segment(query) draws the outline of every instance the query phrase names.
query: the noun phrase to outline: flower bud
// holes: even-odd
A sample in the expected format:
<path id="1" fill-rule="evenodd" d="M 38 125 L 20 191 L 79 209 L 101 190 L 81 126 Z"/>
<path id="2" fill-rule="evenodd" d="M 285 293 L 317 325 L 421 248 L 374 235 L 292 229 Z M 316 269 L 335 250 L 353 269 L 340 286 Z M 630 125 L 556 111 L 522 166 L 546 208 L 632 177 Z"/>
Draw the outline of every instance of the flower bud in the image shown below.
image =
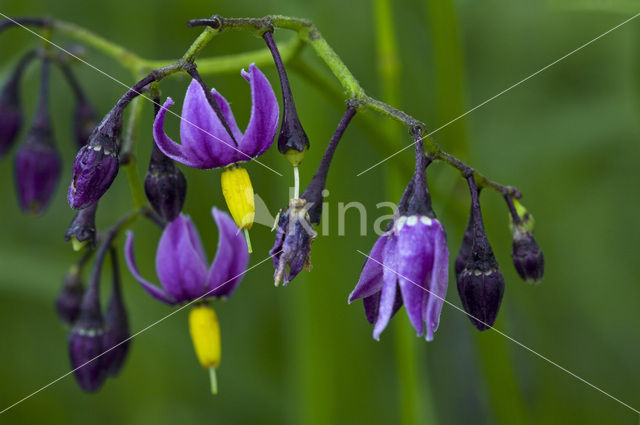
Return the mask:
<path id="1" fill-rule="evenodd" d="M 219 365 L 221 356 L 221 343 L 219 323 L 214 309 L 203 303 L 193 307 L 189 314 L 189 328 L 196 355 L 202 367 L 209 370 L 211 382 L 211 393 L 217 394 L 217 384 L 215 370 Z"/>
<path id="2" fill-rule="evenodd" d="M 523 280 L 529 283 L 537 283 L 542 279 L 544 271 L 544 259 L 543 254 L 531 233 L 525 230 L 523 232 L 523 226 L 514 226 L 513 236 L 512 257 L 516 270 Z"/>
<path id="3" fill-rule="evenodd" d="M 68 193 L 68 201 L 71 207 L 75 209 L 85 208 L 99 200 L 109 188 L 118 173 L 119 165 L 117 135 L 104 123 L 111 118 L 108 115 L 100 126 L 96 128 L 90 137 L 88 144 L 82 147 L 76 157 L 73 167 L 72 181 Z"/>
<path id="4" fill-rule="evenodd" d="M 457 288 L 464 308 L 474 326 L 480 330 L 487 329 L 494 325 L 500 306 L 504 291 L 504 280 L 494 255 L 483 224 L 478 196 L 478 192 L 473 176 L 468 178 L 472 201 L 471 212 L 460 252 L 456 261 Z"/>
<path id="5" fill-rule="evenodd" d="M 38 106 L 30 132 L 17 153 L 15 159 L 15 178 L 20 206 L 24 213 L 38 214 L 44 211 L 53 195 L 59 179 L 61 168 L 61 161 L 53 140 L 53 134 L 48 107 L 48 89 L 49 61 L 44 58 L 42 68 L 40 97 Z"/>
<path id="6" fill-rule="evenodd" d="M 95 217 L 98 203 L 97 202 L 78 211 L 67 229 L 65 233 L 65 241 L 71 241 L 73 245 L 74 250 L 78 251 L 88 244 L 91 248 L 95 246 L 96 238 L 96 232 Z"/>
<path id="7" fill-rule="evenodd" d="M 65 323 L 71 326 L 75 323 L 79 313 L 82 300 L 84 293 L 84 286 L 78 270 L 72 270 L 65 276 L 64 280 L 63 287 L 56 300 L 56 310 L 59 318 Z"/>
<path id="8" fill-rule="evenodd" d="M 175 164 L 174 161 L 165 156 L 154 144 L 150 162 L 145 180 L 145 193 L 155 211 L 168 222 L 172 221 L 180 214 L 185 200 L 187 184 L 184 175 Z"/>
<path id="9" fill-rule="evenodd" d="M 274 59 L 281 83 L 283 103 L 283 110 L 282 121 L 278 138 L 278 149 L 294 167 L 298 167 L 310 145 L 308 138 L 303 128 L 298 116 L 286 71 L 273 36 L 272 31 L 266 31 L 263 36 L 270 50 Z"/>
<path id="10" fill-rule="evenodd" d="M 52 198 L 59 180 L 61 169 L 61 161 L 57 151 L 50 140 L 40 138 L 48 136 L 41 133 L 37 134 L 32 133 L 20 148 L 15 157 L 15 178 L 20 206 L 23 212 L 33 214 L 40 214 L 45 210 Z"/>
<path id="11" fill-rule="evenodd" d="M 311 271 L 310 255 L 312 242 L 318 236 L 311 224 L 309 215 L 306 208 L 307 202 L 303 199 L 291 199 L 289 204 L 285 210 L 280 212 L 276 229 L 276 239 L 273 247 L 270 251 L 275 269 L 274 282 L 277 287 L 283 279 L 286 286 L 303 269 Z"/>
<path id="12" fill-rule="evenodd" d="M 542 279 L 544 272 L 544 259 L 543 254 L 533 236 L 533 232 L 535 221 L 532 215 L 528 212 L 524 206 L 510 196 L 506 196 L 505 198 L 511 214 L 510 219 L 510 225 L 513 237 L 512 256 L 515 268 L 522 279 L 529 283 L 537 283 Z"/>
<path id="13" fill-rule="evenodd" d="M 20 81 L 26 67 L 36 55 L 34 50 L 23 56 L 0 92 L 0 157 L 7 153 L 11 147 L 17 136 L 23 121 L 19 91 Z"/>
<path id="14" fill-rule="evenodd" d="M 107 377 L 107 371 L 102 354 L 105 350 L 104 341 L 105 326 L 103 318 L 95 291 L 89 289 L 85 294 L 82 303 L 79 316 L 68 337 L 68 343 L 71 366 L 78 384 L 86 392 L 95 392 L 101 387 Z"/>
<path id="15" fill-rule="evenodd" d="M 130 333 L 127 314 L 122 295 L 120 278 L 116 256 L 112 250 L 113 286 L 112 294 L 107 309 L 105 319 L 105 325 L 106 331 L 104 341 L 104 347 L 107 351 L 104 355 L 104 363 L 109 375 L 116 376 L 121 369 L 128 354 L 129 346 Z"/>

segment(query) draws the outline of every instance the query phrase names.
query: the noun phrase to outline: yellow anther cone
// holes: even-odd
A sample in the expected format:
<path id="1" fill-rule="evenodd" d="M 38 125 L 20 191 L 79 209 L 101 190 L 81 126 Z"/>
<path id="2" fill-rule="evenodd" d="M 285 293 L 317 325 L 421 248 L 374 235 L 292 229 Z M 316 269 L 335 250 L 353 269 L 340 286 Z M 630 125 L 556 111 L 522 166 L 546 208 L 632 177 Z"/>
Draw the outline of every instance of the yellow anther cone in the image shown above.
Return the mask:
<path id="1" fill-rule="evenodd" d="M 211 390 L 213 394 L 217 394 L 217 384 L 215 370 L 219 366 L 221 355 L 221 343 L 219 323 L 215 312 L 213 308 L 206 304 L 198 304 L 190 311 L 189 318 L 189 328 L 196 355 L 202 367 L 209 370 L 211 382 Z"/>
<path id="2" fill-rule="evenodd" d="M 239 228 L 244 231 L 250 253 L 252 251 L 248 231 L 252 226 L 255 216 L 255 205 L 253 188 L 247 170 L 236 165 L 232 165 L 224 170 L 221 176 L 221 183 L 223 194 L 229 210 L 234 220 Z"/>

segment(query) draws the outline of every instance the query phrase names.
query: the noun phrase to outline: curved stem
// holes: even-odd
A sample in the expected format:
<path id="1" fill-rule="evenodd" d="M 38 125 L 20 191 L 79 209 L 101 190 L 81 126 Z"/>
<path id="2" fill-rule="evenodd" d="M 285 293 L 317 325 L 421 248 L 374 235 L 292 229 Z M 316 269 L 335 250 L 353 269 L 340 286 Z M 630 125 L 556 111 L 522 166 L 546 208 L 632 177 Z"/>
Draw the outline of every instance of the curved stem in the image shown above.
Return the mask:
<path id="1" fill-rule="evenodd" d="M 359 109 L 369 109 L 377 112 L 384 116 L 398 121 L 411 128 L 420 126 L 425 134 L 425 149 L 434 160 L 440 160 L 457 169 L 466 177 L 469 173 L 474 175 L 479 187 L 491 188 L 501 194 L 519 198 L 521 193 L 514 187 L 502 185 L 487 178 L 454 156 L 444 151 L 429 134 L 425 124 L 410 115 L 366 94 L 355 77 L 314 25 L 309 20 L 279 15 L 271 15 L 261 18 L 225 18 L 217 16 L 212 19 L 203 19 L 191 22 L 196 25 L 208 25 L 187 50 L 180 60 L 163 68 L 167 71 L 165 77 L 185 68 L 185 64 L 192 63 L 202 50 L 215 35 L 224 31 L 246 31 L 260 37 L 267 31 L 272 31 L 275 27 L 295 31 L 298 41 L 311 47 L 339 81 L 345 92 L 348 101 Z M 24 17 L 8 21 L 0 22 L 0 30 L 17 24 L 38 26 L 58 32 L 84 42 L 112 57 L 131 71 L 134 75 L 138 75 L 156 67 L 160 62 L 142 58 L 127 49 L 77 25 L 53 19 Z M 208 73 L 228 72 L 230 65 L 237 65 L 240 59 L 246 62 L 254 58 L 253 53 L 261 60 L 266 60 L 267 50 L 259 51 L 201 61 L 199 69 Z M 296 55 L 300 48 L 295 42 L 283 55 L 283 61 Z M 216 70 L 214 65 L 223 64 L 220 71 Z"/>

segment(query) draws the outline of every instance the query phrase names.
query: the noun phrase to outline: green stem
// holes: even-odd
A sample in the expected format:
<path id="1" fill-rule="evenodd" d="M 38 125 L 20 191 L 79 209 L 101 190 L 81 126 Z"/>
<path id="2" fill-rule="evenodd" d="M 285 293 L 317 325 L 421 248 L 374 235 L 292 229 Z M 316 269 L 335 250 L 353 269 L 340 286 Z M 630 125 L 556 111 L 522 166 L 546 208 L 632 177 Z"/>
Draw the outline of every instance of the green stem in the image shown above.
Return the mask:
<path id="1" fill-rule="evenodd" d="M 224 18 L 217 16 L 207 21 L 214 24 L 215 28 L 208 27 L 201 33 L 187 50 L 180 60 L 163 68 L 162 79 L 180 70 L 193 61 L 212 38 L 218 33 L 225 31 L 246 31 L 259 36 L 275 27 L 294 31 L 300 41 L 312 47 L 316 53 L 338 80 L 342 86 L 349 101 L 360 109 L 369 109 L 377 112 L 384 116 L 398 121 L 409 127 L 420 126 L 426 135 L 424 143 L 426 150 L 434 160 L 440 160 L 457 169 L 465 176 L 474 175 L 478 185 L 492 189 L 504 196 L 508 195 L 518 198 L 522 195 L 516 189 L 490 180 L 454 156 L 446 152 L 429 136 L 429 132 L 423 123 L 406 113 L 367 95 L 351 72 L 338 55 L 322 36 L 316 27 L 309 20 L 279 15 L 273 15 L 260 18 Z M 152 69 L 161 62 L 145 59 L 120 46 L 101 37 L 82 27 L 61 21 L 45 19 L 21 18 L 21 22 L 25 25 L 48 26 L 52 29 L 90 45 L 110 56 L 127 68 L 136 76 Z M 205 63 L 205 69 L 211 73 L 227 72 L 231 65 L 250 62 L 254 57 L 246 53 L 238 55 L 212 59 L 209 63 Z M 257 59 L 264 60 L 265 53 L 261 50 L 256 52 Z M 226 65 L 217 70 L 213 67 L 218 64 Z M 294 46 L 293 50 L 297 52 L 300 47 Z"/>

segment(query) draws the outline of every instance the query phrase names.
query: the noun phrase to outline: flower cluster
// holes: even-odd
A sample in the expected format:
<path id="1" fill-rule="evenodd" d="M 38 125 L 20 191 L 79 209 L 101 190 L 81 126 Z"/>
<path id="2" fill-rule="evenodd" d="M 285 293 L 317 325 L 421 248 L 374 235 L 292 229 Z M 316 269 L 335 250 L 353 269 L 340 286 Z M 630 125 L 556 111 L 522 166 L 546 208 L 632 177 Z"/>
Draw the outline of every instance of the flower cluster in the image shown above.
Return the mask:
<path id="1" fill-rule="evenodd" d="M 206 37 L 198 38 L 185 57 L 171 65 L 153 71 L 129 88 L 101 120 L 72 72 L 69 61 L 44 49 L 27 52 L 19 61 L 0 92 L 0 157 L 5 156 L 19 138 L 23 120 L 19 86 L 28 66 L 36 59 L 42 63 L 38 106 L 29 129 L 15 154 L 14 164 L 19 207 L 27 214 L 42 214 L 53 199 L 62 168 L 49 111 L 50 64 L 57 64 L 73 93 L 75 104 L 72 129 L 77 150 L 66 200 L 76 213 L 63 236 L 82 257 L 67 273 L 55 304 L 58 317 L 70 327 L 67 342 L 71 367 L 80 387 L 89 393 L 99 390 L 108 378 L 120 374 L 129 352 L 131 335 L 119 268 L 119 253 L 113 241 L 138 218 L 145 217 L 160 227 L 155 263 L 159 286 L 144 278 L 134 256 L 134 233 L 128 230 L 124 248 L 124 258 L 132 276 L 152 298 L 170 306 L 191 307 L 188 320 L 194 351 L 201 366 L 209 371 L 212 393 L 218 392 L 216 373 L 221 357 L 221 326 L 213 306 L 215 300 L 230 298 L 247 272 L 252 248 L 249 235 L 257 212 L 249 170 L 273 144 L 277 137 L 277 149 L 293 167 L 294 193 L 274 222 L 275 240 L 269 252 L 274 268 L 273 279 L 276 286 L 289 284 L 304 270 L 311 271 L 311 250 L 322 215 L 322 196 L 337 148 L 354 116 L 368 98 L 365 94 L 350 97 L 345 111 L 307 187 L 300 193 L 300 168 L 311 144 L 299 118 L 284 63 L 273 37 L 274 25 L 266 20 L 250 20 L 251 30 L 262 36 L 275 62 L 281 89 L 282 111 L 270 82 L 253 62 L 239 72 L 249 85 L 252 103 L 247 127 L 241 132 L 228 101 L 218 90 L 209 88 L 198 71 L 196 57 Z M 358 282 L 348 297 L 349 304 L 361 298 L 376 341 L 402 305 L 418 335 L 433 341 L 446 297 L 449 278 L 449 250 L 444 226 L 433 211 L 426 172 L 431 160 L 446 160 L 464 173 L 471 195 L 471 212 L 454 268 L 460 300 L 473 325 L 482 330 L 494 326 L 506 285 L 484 227 L 479 198 L 481 188 L 490 186 L 502 193 L 508 206 L 513 239 L 512 257 L 517 273 L 528 282 L 540 282 L 544 271 L 544 257 L 533 236 L 533 218 L 520 202 L 518 190 L 488 182 L 467 165 L 437 149 L 423 150 L 423 124 L 384 104 L 410 126 L 415 150 L 415 168 L 392 219 L 367 256 Z M 179 166 L 201 169 L 220 169 L 221 189 L 229 214 L 213 206 L 212 215 L 218 231 L 217 253 L 210 263 L 195 223 L 183 211 L 187 194 L 187 181 Z M 123 142 L 123 116 L 131 101 L 142 94 L 150 94 L 155 105 L 153 125 L 146 134 L 153 143 L 143 187 L 139 183 L 133 146 L 138 113 L 134 110 Z M 121 169 L 126 169 L 135 205 L 131 211 L 105 231 L 97 231 L 96 220 L 99 205 L 109 205 L 104 198 Z M 170 96 L 160 105 L 160 80 L 175 72 L 184 72 L 192 78 L 185 90 L 180 118 L 179 143 L 165 132 L 165 122 L 174 102 Z M 101 278 L 107 253 L 111 264 L 111 297 L 105 306 L 101 301 Z M 191 26 L 204 25 L 220 31 L 224 25 L 221 17 L 192 21 Z M 84 285 L 83 270 L 93 261 L 88 285 Z"/>

